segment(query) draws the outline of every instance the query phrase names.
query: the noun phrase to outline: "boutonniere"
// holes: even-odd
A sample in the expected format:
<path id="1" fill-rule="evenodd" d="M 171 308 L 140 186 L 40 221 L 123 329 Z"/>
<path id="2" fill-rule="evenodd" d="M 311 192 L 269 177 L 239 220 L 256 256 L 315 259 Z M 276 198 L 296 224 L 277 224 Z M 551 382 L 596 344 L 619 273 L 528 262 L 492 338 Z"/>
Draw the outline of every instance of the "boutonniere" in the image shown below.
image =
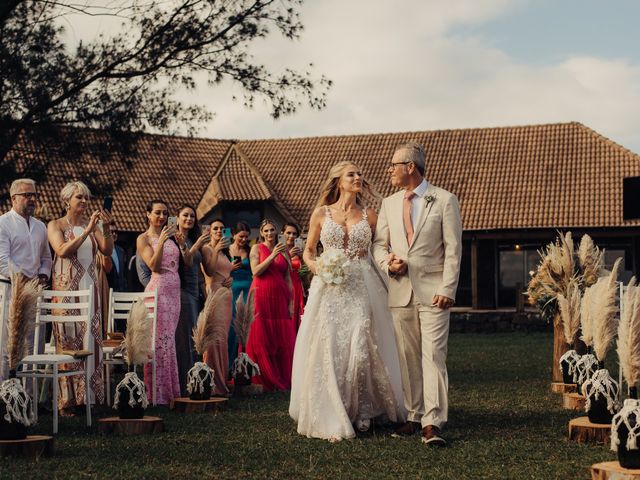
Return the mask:
<path id="1" fill-rule="evenodd" d="M 431 194 L 424 197 L 425 205 L 427 205 L 427 207 L 430 203 L 435 202 L 436 198 L 436 196 L 435 194 Z"/>

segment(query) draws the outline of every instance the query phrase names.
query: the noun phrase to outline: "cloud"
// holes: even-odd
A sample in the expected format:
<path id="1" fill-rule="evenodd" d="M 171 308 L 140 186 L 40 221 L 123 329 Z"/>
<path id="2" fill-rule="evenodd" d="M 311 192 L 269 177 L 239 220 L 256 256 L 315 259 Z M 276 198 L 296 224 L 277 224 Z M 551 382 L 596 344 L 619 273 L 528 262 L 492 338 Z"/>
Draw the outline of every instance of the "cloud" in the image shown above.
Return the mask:
<path id="1" fill-rule="evenodd" d="M 326 109 L 319 112 L 304 107 L 295 115 L 273 122 L 266 108 L 259 100 L 253 110 L 244 109 L 241 101 L 232 102 L 231 97 L 242 92 L 228 82 L 208 88 L 204 79 L 196 92 L 179 94 L 180 99 L 205 104 L 217 115 L 202 131 L 200 135 L 217 138 L 265 138 L 498 126 L 579 121 L 628 148 L 640 153 L 640 135 L 636 127 L 640 122 L 640 65 L 624 59 L 598 57 L 587 52 L 562 56 L 560 44 L 551 61 L 529 64 L 494 47 L 487 28 L 483 36 L 464 34 L 456 27 L 476 25 L 506 16 L 523 7 L 535 8 L 535 4 L 520 0 L 405 0 L 398 2 L 378 0 L 325 0 L 306 2 L 302 8 L 302 20 L 306 27 L 299 41 L 289 41 L 274 34 L 251 49 L 256 58 L 275 68 L 291 67 L 303 69 L 313 61 L 315 73 L 324 73 L 334 81 Z M 81 28 L 73 30 L 82 36 Z"/>

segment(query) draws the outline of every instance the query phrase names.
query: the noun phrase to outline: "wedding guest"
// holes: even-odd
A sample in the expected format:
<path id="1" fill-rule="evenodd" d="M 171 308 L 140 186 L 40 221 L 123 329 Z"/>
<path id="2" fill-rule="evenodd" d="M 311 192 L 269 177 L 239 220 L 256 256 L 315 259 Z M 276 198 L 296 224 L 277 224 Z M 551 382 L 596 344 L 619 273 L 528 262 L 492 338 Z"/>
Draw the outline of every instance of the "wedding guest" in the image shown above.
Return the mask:
<path id="1" fill-rule="evenodd" d="M 114 248 L 110 257 L 105 257 L 106 261 L 104 267 L 108 282 L 110 288 L 117 292 L 127 292 L 126 258 L 124 249 L 120 246 L 116 244 L 118 237 L 118 232 L 115 221 L 113 218 L 109 225 L 109 230 L 114 243 Z"/>
<path id="2" fill-rule="evenodd" d="M 291 278 L 293 298 L 293 311 L 292 320 L 297 333 L 300 325 L 301 317 L 304 311 L 304 289 L 300 277 L 298 273 L 302 265 L 302 250 L 296 244 L 296 239 L 299 238 L 300 230 L 296 224 L 288 222 L 283 225 L 282 230 L 291 261 Z"/>
<path id="3" fill-rule="evenodd" d="M 241 294 L 246 302 L 252 280 L 252 276 L 249 258 L 249 253 L 250 249 L 248 244 L 251 231 L 250 226 L 245 222 L 239 221 L 233 231 L 233 242 L 229 248 L 230 254 L 233 259 L 234 268 L 231 272 L 231 276 L 233 280 L 232 286 L 233 302 L 232 308 L 233 318 L 235 318 L 236 302 Z M 238 353 L 238 342 L 235 330 L 232 323 L 229 333 L 229 361 L 231 367 Z"/>
<path id="4" fill-rule="evenodd" d="M 48 222 L 48 239 L 55 254 L 52 277 L 52 289 L 61 291 L 94 289 L 94 311 L 90 322 L 89 342 L 93 343 L 94 355 L 86 359 L 86 365 L 91 375 L 90 385 L 86 387 L 84 376 L 64 377 L 59 380 L 60 385 L 58 403 L 63 414 L 72 415 L 74 407 L 82 405 L 87 401 L 94 403 L 104 403 L 104 387 L 102 378 L 101 351 L 103 334 L 102 325 L 102 298 L 99 291 L 98 272 L 96 261 L 98 252 L 109 257 L 113 249 L 113 242 L 108 226 L 112 216 L 108 211 L 99 209 L 89 213 L 90 190 L 83 182 L 75 181 L 67 184 L 60 193 L 60 198 L 66 211 L 64 217 Z M 57 324 L 53 331 L 57 350 L 78 350 L 83 348 L 85 333 L 84 325 L 66 324 Z M 88 400 L 85 392 L 91 392 Z"/>
<path id="5" fill-rule="evenodd" d="M 209 233 L 201 235 L 199 226 L 197 225 L 195 209 L 189 205 L 183 205 L 178 210 L 177 224 L 179 232 L 185 239 L 184 244 L 180 247 L 183 254 L 184 264 L 181 274 L 180 303 L 181 303 L 180 316 L 175 336 L 176 349 L 181 396 L 189 395 L 186 389 L 186 381 L 187 373 L 194 363 L 194 347 L 192 337 L 192 331 L 196 324 L 200 305 L 200 293 L 201 289 L 200 272 L 202 261 L 202 247 L 210 241 Z"/>
<path id="6" fill-rule="evenodd" d="M 150 281 L 145 288 L 147 292 L 157 290 L 158 299 L 155 354 L 156 358 L 156 404 L 167 405 L 175 398 L 180 396 L 180 389 L 175 344 L 175 335 L 180 315 L 180 278 L 178 273 L 181 261 L 181 248 L 185 241 L 184 236 L 176 231 L 176 227 L 167 225 L 169 211 L 166 201 L 155 199 L 147 204 L 148 229 L 137 238 L 137 254 L 152 272 Z M 145 383 L 148 396 L 152 400 L 152 364 L 146 364 L 144 370 Z"/>
<path id="7" fill-rule="evenodd" d="M 211 295 L 220 288 L 231 288 L 232 280 L 230 274 L 234 266 L 229 257 L 229 239 L 223 236 L 224 223 L 220 219 L 212 221 L 210 229 L 210 243 L 203 248 L 203 268 L 205 275 L 206 289 L 207 295 Z M 216 332 L 220 332 L 214 343 L 204 355 L 204 360 L 214 371 L 215 388 L 212 394 L 222 396 L 230 395 L 226 382 L 228 374 L 229 363 L 228 340 L 228 334 L 231 323 L 231 314 L 226 318 L 222 319 L 223 325 L 217 325 Z"/>
<path id="8" fill-rule="evenodd" d="M 261 375 L 254 378 L 254 383 L 261 383 L 265 391 L 280 390 L 288 390 L 291 386 L 291 373 L 293 352 L 295 341 L 295 328 L 291 320 L 292 310 L 292 291 L 290 271 L 290 261 L 285 243 L 278 243 L 275 224 L 270 219 L 264 219 L 260 226 L 260 243 L 252 247 L 250 254 L 250 261 L 254 277 L 251 288 L 254 293 L 255 318 L 250 330 L 246 354 L 259 365 Z"/>
<path id="9" fill-rule="evenodd" d="M 26 277 L 33 278 L 38 277 L 43 285 L 48 283 L 51 271 L 52 262 L 51 253 L 48 245 L 46 227 L 43 222 L 33 217 L 37 203 L 38 196 L 35 180 L 24 178 L 13 181 L 9 190 L 12 205 L 12 209 L 0 217 L 0 281 L 5 290 L 3 315 L 0 319 L 0 382 L 8 378 L 9 370 L 8 359 L 6 351 L 7 337 L 7 321 L 11 291 L 11 274 L 21 271 Z M 32 353 L 33 341 L 32 333 L 28 341 L 29 352 Z"/>

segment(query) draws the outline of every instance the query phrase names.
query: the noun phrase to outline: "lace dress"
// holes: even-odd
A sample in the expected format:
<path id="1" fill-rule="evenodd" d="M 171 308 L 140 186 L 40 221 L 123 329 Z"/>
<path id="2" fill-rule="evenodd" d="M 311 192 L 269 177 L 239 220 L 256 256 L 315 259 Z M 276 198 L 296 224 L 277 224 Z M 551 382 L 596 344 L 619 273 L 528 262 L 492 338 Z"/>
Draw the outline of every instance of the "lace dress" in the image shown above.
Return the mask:
<path id="1" fill-rule="evenodd" d="M 308 299 L 295 346 L 291 398 L 289 412 L 292 418 L 297 421 L 299 433 L 306 436 L 327 439 L 351 438 L 355 436 L 353 422 L 385 415 L 392 421 L 402 421 L 404 416 L 399 365 L 390 313 L 386 305 L 386 291 L 367 255 L 371 242 L 371 229 L 365 212 L 362 219 L 347 232 L 333 220 L 327 207 L 320 237 L 324 249 L 342 249 L 350 260 L 344 283 L 337 285 L 326 285 L 317 275 L 312 281 Z"/>
<path id="2" fill-rule="evenodd" d="M 175 398 L 180 396 L 180 389 L 178 373 L 175 338 L 176 329 L 179 321 L 181 307 L 180 300 L 180 280 L 178 272 L 180 252 L 176 244 L 170 239 L 164 243 L 160 274 L 154 271 L 144 291 L 158 290 L 158 308 L 156 334 L 156 404 L 167 405 Z M 152 400 L 152 369 L 151 364 L 147 363 L 144 368 L 145 383 L 148 399 Z M 157 249 L 158 237 L 151 237 L 151 245 L 153 250 Z"/>

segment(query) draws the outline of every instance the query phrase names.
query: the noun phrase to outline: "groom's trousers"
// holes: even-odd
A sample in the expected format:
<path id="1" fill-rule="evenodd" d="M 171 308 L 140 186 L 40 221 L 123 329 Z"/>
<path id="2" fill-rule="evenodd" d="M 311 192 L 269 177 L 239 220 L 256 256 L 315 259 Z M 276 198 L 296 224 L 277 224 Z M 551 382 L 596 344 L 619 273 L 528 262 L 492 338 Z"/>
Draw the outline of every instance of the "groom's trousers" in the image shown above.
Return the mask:
<path id="1" fill-rule="evenodd" d="M 410 303 L 405 307 L 391 307 L 399 356 L 404 399 L 409 421 L 420 422 L 422 426 L 433 425 L 441 428 L 446 424 L 448 417 L 448 378 L 446 364 L 450 311 L 418 303 L 413 294 Z"/>

